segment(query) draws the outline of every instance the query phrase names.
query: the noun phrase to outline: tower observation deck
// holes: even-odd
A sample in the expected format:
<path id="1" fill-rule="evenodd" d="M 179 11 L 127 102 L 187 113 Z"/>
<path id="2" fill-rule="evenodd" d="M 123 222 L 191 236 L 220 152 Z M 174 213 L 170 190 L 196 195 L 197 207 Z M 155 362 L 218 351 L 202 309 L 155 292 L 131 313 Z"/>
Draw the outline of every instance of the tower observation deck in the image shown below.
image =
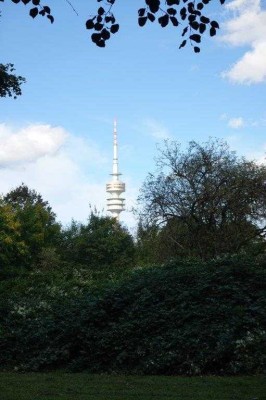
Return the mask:
<path id="1" fill-rule="evenodd" d="M 107 210 L 111 213 L 113 218 L 119 219 L 119 216 L 122 211 L 125 210 L 125 199 L 119 196 L 125 191 L 125 183 L 119 180 L 120 175 L 121 175 L 118 171 L 118 155 L 117 132 L 117 126 L 116 121 L 114 121 L 113 142 L 113 160 L 112 175 L 111 173 L 112 179 L 110 182 L 106 184 L 106 192 L 110 195 L 107 199 Z"/>

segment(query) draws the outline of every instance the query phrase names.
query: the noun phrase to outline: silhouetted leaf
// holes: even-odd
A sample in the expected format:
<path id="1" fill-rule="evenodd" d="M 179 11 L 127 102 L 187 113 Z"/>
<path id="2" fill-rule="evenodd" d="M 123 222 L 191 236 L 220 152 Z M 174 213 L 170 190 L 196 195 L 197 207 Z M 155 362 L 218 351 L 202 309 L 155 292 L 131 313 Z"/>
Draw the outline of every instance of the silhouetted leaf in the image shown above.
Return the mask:
<path id="1" fill-rule="evenodd" d="M 188 30 L 188 26 L 184 28 L 182 33 L 182 37 L 186 35 L 184 34 L 186 34 Z"/>
<path id="2" fill-rule="evenodd" d="M 189 15 L 188 19 L 190 23 L 191 22 L 192 22 L 196 20 L 196 15 L 192 14 L 194 15 Z"/>
<path id="3" fill-rule="evenodd" d="M 197 5 L 197 9 L 200 10 L 202 10 L 204 6 L 203 3 L 198 3 Z"/>
<path id="4" fill-rule="evenodd" d="M 190 23 L 190 25 L 194 30 L 198 30 L 199 26 L 199 23 L 196 21 L 194 21 Z"/>
<path id="5" fill-rule="evenodd" d="M 180 11 L 180 15 L 182 20 L 185 20 L 187 16 L 187 11 L 185 7 L 183 7 Z"/>
<path id="6" fill-rule="evenodd" d="M 40 0 L 32 0 L 33 5 L 35 5 L 36 6 L 40 4 Z"/>
<path id="7" fill-rule="evenodd" d="M 194 11 L 194 4 L 192 2 L 188 3 L 188 7 L 187 5 L 188 11 L 189 13 L 193 13 Z"/>
<path id="8" fill-rule="evenodd" d="M 51 15 L 47 15 L 47 17 L 50 21 L 52 24 L 54 21 L 54 17 Z"/>
<path id="9" fill-rule="evenodd" d="M 187 40 L 183 40 L 179 47 L 179 49 L 180 49 L 186 45 Z"/>
<path id="10" fill-rule="evenodd" d="M 169 19 L 169 15 L 167 14 L 164 15 L 158 18 L 158 22 L 160 23 L 161 27 L 166 27 L 168 25 Z"/>
<path id="11" fill-rule="evenodd" d="M 194 52 L 197 53 L 201 52 L 200 51 L 200 48 L 196 46 L 194 48 Z"/>
<path id="12" fill-rule="evenodd" d="M 101 47 L 105 47 L 105 41 L 102 39 L 100 40 L 96 42 L 95 42 L 97 46 L 103 48 Z"/>
<path id="13" fill-rule="evenodd" d="M 114 33 L 118 32 L 119 28 L 119 24 L 115 24 L 111 26 L 110 30 L 112 34 L 116 34 Z"/>
<path id="14" fill-rule="evenodd" d="M 93 29 L 94 28 L 94 24 L 93 19 L 90 19 L 86 21 L 86 28 L 89 29 Z"/>
<path id="15" fill-rule="evenodd" d="M 190 40 L 192 40 L 196 42 L 196 43 L 200 43 L 201 41 L 201 36 L 198 34 L 193 34 L 189 36 Z"/>
<path id="16" fill-rule="evenodd" d="M 50 14 L 51 12 L 51 11 L 50 7 L 46 6 L 44 6 L 43 9 L 45 12 L 45 13 Z"/>
<path id="17" fill-rule="evenodd" d="M 180 14 L 181 16 L 187 13 L 186 7 L 184 7 L 180 10 Z"/>
<path id="18" fill-rule="evenodd" d="M 201 16 L 201 12 L 198 10 L 194 10 L 193 14 L 199 16 Z"/>
<path id="19" fill-rule="evenodd" d="M 173 16 L 176 15 L 177 11 L 173 8 L 168 8 L 167 11 L 168 14 Z"/>
<path id="20" fill-rule="evenodd" d="M 18 4 L 20 1 L 21 0 L 12 0 L 13 3 Z"/>
<path id="21" fill-rule="evenodd" d="M 172 16 L 171 15 L 170 19 L 173 25 L 174 26 L 178 26 L 179 24 L 179 23 L 176 17 Z"/>
<path id="22" fill-rule="evenodd" d="M 200 23 L 199 27 L 199 31 L 202 35 L 204 33 L 206 29 L 206 25 L 204 23 Z"/>
<path id="23" fill-rule="evenodd" d="M 216 34 L 216 29 L 213 27 L 211 27 L 210 30 L 210 36 L 215 36 Z"/>
<path id="24" fill-rule="evenodd" d="M 101 6 L 98 10 L 98 14 L 101 15 L 103 15 L 105 12 L 104 8 L 102 7 Z"/>
<path id="25" fill-rule="evenodd" d="M 153 14 L 149 12 L 148 11 L 147 17 L 148 15 L 148 19 L 152 22 L 156 21 L 155 20 L 155 18 L 154 14 Z"/>
<path id="26" fill-rule="evenodd" d="M 22 0 L 22 1 L 25 5 L 29 3 L 31 1 L 29 0 Z"/>
<path id="27" fill-rule="evenodd" d="M 219 25 L 217 21 L 213 20 L 215 21 L 211 21 L 211 26 L 214 28 L 219 29 Z"/>
<path id="28" fill-rule="evenodd" d="M 180 3 L 180 0 L 167 0 L 166 3 L 168 6 L 177 5 L 181 4 Z"/>
<path id="29" fill-rule="evenodd" d="M 101 33 L 101 35 L 104 40 L 108 40 L 110 37 L 111 36 L 109 30 L 107 29 L 103 29 Z"/>
<path id="30" fill-rule="evenodd" d="M 148 17 L 140 17 L 139 16 L 138 21 L 139 26 L 143 27 L 145 25 L 147 21 Z"/>
<path id="31" fill-rule="evenodd" d="M 200 21 L 205 24 L 208 24 L 210 21 L 210 19 L 204 16 L 201 16 Z"/>
<path id="32" fill-rule="evenodd" d="M 100 39 L 101 41 L 101 34 L 99 33 L 93 33 L 91 36 L 92 41 L 95 43 L 97 43 Z"/>
<path id="33" fill-rule="evenodd" d="M 29 13 L 32 18 L 35 18 L 38 14 L 38 9 L 39 8 L 35 7 L 29 10 L 31 11 Z"/>
<path id="34" fill-rule="evenodd" d="M 144 8 L 140 8 L 138 11 L 138 13 L 139 17 L 143 17 L 145 14 L 146 9 Z"/>
<path id="35" fill-rule="evenodd" d="M 154 13 L 158 12 L 160 5 L 160 1 L 158 0 L 146 0 L 146 3 L 149 7 L 151 12 Z"/>
<path id="36" fill-rule="evenodd" d="M 102 30 L 104 25 L 100 23 L 96 23 L 94 26 L 94 29 L 97 31 L 101 31 Z"/>

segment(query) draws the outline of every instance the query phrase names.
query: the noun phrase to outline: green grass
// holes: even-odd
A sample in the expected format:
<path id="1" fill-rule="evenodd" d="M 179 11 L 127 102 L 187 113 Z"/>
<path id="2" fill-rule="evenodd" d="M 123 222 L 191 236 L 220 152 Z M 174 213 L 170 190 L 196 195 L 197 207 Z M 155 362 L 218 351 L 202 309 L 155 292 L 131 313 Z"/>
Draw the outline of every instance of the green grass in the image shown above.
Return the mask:
<path id="1" fill-rule="evenodd" d="M 78 374 L 72 374 L 58 372 L 54 373 L 29 373 L 25 374 L 13 373 L 0 373 L 0 400 L 134 400 L 230 400 L 262 400 L 266 399 L 266 381 L 263 376 L 247 377 L 196 377 L 192 378 L 178 377 L 152 376 L 121 376 Z"/>

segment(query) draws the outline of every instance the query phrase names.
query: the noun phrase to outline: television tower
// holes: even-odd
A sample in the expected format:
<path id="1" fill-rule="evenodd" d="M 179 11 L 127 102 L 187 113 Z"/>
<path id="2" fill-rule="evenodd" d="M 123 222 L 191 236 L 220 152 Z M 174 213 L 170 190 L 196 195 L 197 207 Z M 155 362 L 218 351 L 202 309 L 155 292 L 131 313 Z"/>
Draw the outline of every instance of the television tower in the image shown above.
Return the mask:
<path id="1" fill-rule="evenodd" d="M 111 196 L 107 198 L 107 210 L 111 212 L 112 216 L 118 220 L 121 212 L 125 210 L 125 202 L 124 204 L 125 199 L 119 196 L 125 191 L 125 184 L 119 180 L 119 176 L 121 175 L 118 171 L 118 155 L 117 132 L 117 125 L 115 119 L 114 123 L 113 140 L 113 156 L 112 179 L 110 182 L 106 184 L 106 192 Z"/>

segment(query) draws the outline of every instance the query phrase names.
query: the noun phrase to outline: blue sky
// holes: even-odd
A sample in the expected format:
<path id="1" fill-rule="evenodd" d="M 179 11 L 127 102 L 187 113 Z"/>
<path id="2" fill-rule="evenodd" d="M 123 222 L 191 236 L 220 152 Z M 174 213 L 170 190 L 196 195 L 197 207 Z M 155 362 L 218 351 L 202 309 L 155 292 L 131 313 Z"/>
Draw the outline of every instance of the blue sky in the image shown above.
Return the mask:
<path id="1" fill-rule="evenodd" d="M 89 214 L 89 203 L 101 210 L 105 207 L 105 184 L 110 178 L 112 159 L 112 133 L 114 117 L 118 122 L 119 160 L 123 179 L 126 183 L 127 212 L 121 213 L 121 220 L 131 228 L 136 223 L 130 209 L 134 206 L 139 189 L 147 174 L 155 169 L 156 146 L 166 138 L 179 141 L 185 146 L 189 140 L 205 141 L 210 137 L 224 138 L 239 154 L 264 162 L 266 147 L 266 13 L 264 0 L 227 0 L 227 6 L 221 6 L 217 0 L 209 11 L 221 24 L 221 29 L 216 39 L 207 38 L 203 41 L 201 54 L 195 54 L 190 47 L 179 50 L 180 30 L 171 27 L 163 29 L 153 23 L 141 29 L 137 24 L 137 9 L 143 5 L 144 0 L 118 2 L 115 13 L 121 25 L 120 30 L 110 41 L 105 49 L 97 48 L 90 40 L 90 32 L 83 27 L 87 17 L 95 11 L 99 5 L 96 1 L 71 0 L 78 13 L 78 17 L 64 0 L 58 1 L 47 0 L 43 3 L 50 5 L 56 21 L 52 26 L 47 19 L 39 17 L 33 20 L 28 16 L 27 6 L 6 0 L 1 5 L 2 15 L 0 26 L 1 63 L 11 62 L 15 64 L 17 72 L 26 77 L 27 83 L 23 87 L 23 95 L 16 100 L 2 98 L 0 108 L 0 193 L 4 193 L 23 182 L 40 192 L 50 203 L 61 221 L 66 224 L 73 218 L 84 222 Z"/>

